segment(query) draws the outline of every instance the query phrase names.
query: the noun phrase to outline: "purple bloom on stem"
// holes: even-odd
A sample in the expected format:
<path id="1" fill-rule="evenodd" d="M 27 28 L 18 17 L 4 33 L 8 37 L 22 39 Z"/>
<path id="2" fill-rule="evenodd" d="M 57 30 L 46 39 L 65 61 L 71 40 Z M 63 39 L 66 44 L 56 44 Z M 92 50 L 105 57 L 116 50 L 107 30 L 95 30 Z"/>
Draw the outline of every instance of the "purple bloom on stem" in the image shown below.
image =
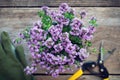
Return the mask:
<path id="1" fill-rule="evenodd" d="M 38 28 L 39 30 L 42 26 L 42 23 L 40 19 L 39 21 L 35 22 L 33 26 Z"/>
<path id="2" fill-rule="evenodd" d="M 96 20 L 96 17 L 91 17 L 91 20 Z"/>
<path id="3" fill-rule="evenodd" d="M 63 47 L 60 42 L 59 44 L 55 45 L 54 46 L 55 51 L 58 52 L 59 52 L 63 50 Z"/>
<path id="4" fill-rule="evenodd" d="M 53 42 L 52 38 L 48 38 L 45 42 L 44 45 L 49 48 L 51 48 L 54 44 L 54 40 Z"/>
<path id="5" fill-rule="evenodd" d="M 30 45 L 29 48 L 31 52 L 39 52 L 39 46 Z"/>
<path id="6" fill-rule="evenodd" d="M 33 73 L 38 69 L 34 67 L 27 66 L 24 70 L 25 71 L 27 75 L 29 75 Z"/>
<path id="7" fill-rule="evenodd" d="M 49 7 L 48 6 L 45 6 L 41 7 L 42 10 L 46 12 L 50 12 L 48 11 Z"/>
<path id="8" fill-rule="evenodd" d="M 81 19 L 85 17 L 86 15 L 86 11 L 81 11 L 80 13 Z"/>
<path id="9" fill-rule="evenodd" d="M 34 39 L 39 40 L 44 40 L 46 38 L 46 34 L 47 34 L 44 30 L 40 29 L 39 28 L 35 26 L 35 27 L 32 28 L 30 32 L 31 33 L 31 37 Z"/>
<path id="10" fill-rule="evenodd" d="M 59 37 L 61 41 L 64 41 L 69 39 L 69 33 L 66 32 L 61 34 L 60 35 Z"/>
<path id="11" fill-rule="evenodd" d="M 81 29 L 82 25 L 82 23 L 79 19 L 75 18 L 72 20 L 72 23 L 70 25 L 72 29 Z"/>
<path id="12" fill-rule="evenodd" d="M 63 13 L 64 13 L 70 10 L 70 8 L 67 3 L 63 3 L 59 6 L 59 10 Z"/>
<path id="13" fill-rule="evenodd" d="M 20 35 L 20 38 L 24 39 L 25 37 L 23 33 L 18 34 Z"/>
<path id="14" fill-rule="evenodd" d="M 70 34 L 75 36 L 79 36 L 80 30 L 81 29 L 72 29 L 70 32 Z"/>
<path id="15" fill-rule="evenodd" d="M 80 32 L 80 33 L 79 37 L 85 40 L 90 40 L 94 37 L 93 36 L 89 31 L 91 31 L 87 28 L 83 27 Z"/>
<path id="16" fill-rule="evenodd" d="M 76 46 L 73 46 L 72 42 L 71 44 L 67 44 L 66 49 L 65 47 L 65 51 L 68 53 L 71 53 L 76 50 L 75 47 Z"/>
<path id="17" fill-rule="evenodd" d="M 59 23 L 64 25 L 68 25 L 69 23 L 69 19 L 67 19 L 62 15 L 58 16 L 54 19 Z"/>
<path id="18" fill-rule="evenodd" d="M 89 33 L 93 34 L 96 30 L 94 26 L 90 26 L 88 27 L 89 29 Z"/>
<path id="19" fill-rule="evenodd" d="M 58 40 L 60 33 L 61 35 L 63 25 L 57 24 L 59 25 L 54 25 L 56 26 L 52 25 L 51 28 L 47 31 L 49 31 L 51 35 L 53 40 L 56 41 Z"/>
<path id="20" fill-rule="evenodd" d="M 72 42 L 68 39 L 64 40 L 63 39 L 62 43 L 61 43 L 64 48 L 68 45 L 66 44 L 70 44 Z"/>
<path id="21" fill-rule="evenodd" d="M 89 54 L 86 49 L 83 48 L 82 47 L 78 53 L 79 57 L 82 61 L 86 59 L 89 55 Z"/>

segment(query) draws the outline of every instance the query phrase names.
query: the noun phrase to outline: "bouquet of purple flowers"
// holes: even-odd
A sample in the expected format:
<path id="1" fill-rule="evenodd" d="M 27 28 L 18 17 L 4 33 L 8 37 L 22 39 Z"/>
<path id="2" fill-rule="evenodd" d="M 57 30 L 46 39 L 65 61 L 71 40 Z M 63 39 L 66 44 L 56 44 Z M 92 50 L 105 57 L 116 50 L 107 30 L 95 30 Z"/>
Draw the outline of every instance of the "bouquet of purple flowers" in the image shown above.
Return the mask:
<path id="1" fill-rule="evenodd" d="M 27 42 L 30 52 L 32 56 L 32 63 L 31 65 L 26 67 L 24 71 L 28 74 L 32 74 L 33 73 L 37 70 L 37 66 L 39 66 L 42 68 L 46 69 L 47 74 L 51 74 L 53 77 L 57 77 L 61 71 L 62 72 L 63 72 L 71 69 L 71 65 L 76 65 L 74 66 L 80 67 L 83 62 L 89 55 L 87 48 L 91 46 L 91 40 L 95 31 L 95 26 L 97 26 L 96 21 L 97 20 L 93 17 L 91 18 L 89 22 L 89 26 L 87 27 L 83 24 L 82 19 L 86 16 L 86 12 L 84 11 L 80 12 L 80 18 L 75 17 L 75 15 L 74 10 L 65 3 L 63 3 L 59 6 L 59 10 L 50 10 L 49 7 L 45 6 L 41 8 L 41 9 L 38 13 L 40 20 L 35 23 L 34 24 L 32 27 L 27 27 L 24 31 L 20 33 L 20 39 L 24 40 Z M 18 41 L 17 39 L 16 41 Z"/>

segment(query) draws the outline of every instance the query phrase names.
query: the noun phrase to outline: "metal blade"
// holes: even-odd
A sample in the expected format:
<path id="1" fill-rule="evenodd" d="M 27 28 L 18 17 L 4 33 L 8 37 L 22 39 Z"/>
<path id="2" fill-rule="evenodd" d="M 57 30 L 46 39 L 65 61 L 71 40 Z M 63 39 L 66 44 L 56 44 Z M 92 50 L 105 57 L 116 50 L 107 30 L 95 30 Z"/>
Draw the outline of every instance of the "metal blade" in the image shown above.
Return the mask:
<path id="1" fill-rule="evenodd" d="M 103 58 L 103 61 L 107 60 L 114 52 L 116 49 L 115 47 L 114 49 L 110 50 L 112 51 L 107 51 L 109 52 L 105 54 Z"/>
<path id="2" fill-rule="evenodd" d="M 104 43 L 102 39 L 100 51 L 101 55 L 100 54 L 101 59 L 99 60 L 103 61 L 103 53 L 104 55 L 103 50 L 103 43 Z"/>
<path id="3" fill-rule="evenodd" d="M 103 49 L 102 51 L 103 47 L 102 48 L 103 45 L 103 41 L 101 41 L 99 48 L 98 61 L 97 59 L 98 64 L 100 61 L 103 61 Z"/>

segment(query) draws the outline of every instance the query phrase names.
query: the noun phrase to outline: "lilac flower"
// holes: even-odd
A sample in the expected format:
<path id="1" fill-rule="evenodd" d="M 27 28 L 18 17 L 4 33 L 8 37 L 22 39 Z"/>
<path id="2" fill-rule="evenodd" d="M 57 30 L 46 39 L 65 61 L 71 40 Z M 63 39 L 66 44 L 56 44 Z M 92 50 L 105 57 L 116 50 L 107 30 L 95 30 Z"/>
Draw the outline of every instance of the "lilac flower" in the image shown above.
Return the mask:
<path id="1" fill-rule="evenodd" d="M 61 41 L 65 41 L 69 39 L 69 33 L 66 32 L 61 34 L 60 35 L 59 37 Z"/>
<path id="2" fill-rule="evenodd" d="M 72 23 L 70 25 L 72 29 L 81 29 L 82 25 L 82 23 L 79 19 L 75 18 L 72 20 Z"/>
<path id="3" fill-rule="evenodd" d="M 82 61 L 86 59 L 89 55 L 89 54 L 86 49 L 83 48 L 82 47 L 78 53 L 79 57 Z"/>
<path id="4" fill-rule="evenodd" d="M 39 54 L 34 53 L 36 52 L 31 52 L 32 58 L 37 59 L 38 59 L 42 56 Z"/>
<path id="5" fill-rule="evenodd" d="M 63 50 L 63 45 L 62 47 L 61 43 L 54 45 L 54 48 L 56 52 L 59 52 Z"/>
<path id="6" fill-rule="evenodd" d="M 67 3 L 63 3 L 59 6 L 59 10 L 63 13 L 64 13 L 70 10 L 70 8 Z"/>
<path id="7" fill-rule="evenodd" d="M 52 74 L 53 77 L 58 77 L 59 71 L 60 73 L 59 69 L 56 69 Z"/>
<path id="8" fill-rule="evenodd" d="M 72 29 L 70 32 L 70 34 L 75 36 L 79 36 L 80 33 L 80 29 Z"/>
<path id="9" fill-rule="evenodd" d="M 54 40 L 53 42 L 52 38 L 48 38 L 45 42 L 44 45 L 49 48 L 51 48 L 54 44 Z"/>
<path id="10" fill-rule="evenodd" d="M 31 52 L 39 52 L 39 46 L 29 45 L 29 48 Z"/>
<path id="11" fill-rule="evenodd" d="M 70 60 L 69 58 L 69 65 L 73 65 L 75 60 L 73 59 L 75 58 L 71 58 Z"/>
<path id="12" fill-rule="evenodd" d="M 65 48 L 67 44 L 71 44 L 71 41 L 68 39 L 66 39 L 62 41 L 61 44 L 64 48 Z"/>
<path id="13" fill-rule="evenodd" d="M 48 31 L 50 32 L 53 40 L 56 41 L 58 40 L 60 33 L 61 35 L 63 25 L 58 25 L 60 24 L 54 26 L 52 25 L 51 27 Z"/>
<path id="14" fill-rule="evenodd" d="M 94 37 L 93 36 L 92 34 L 88 32 L 85 36 L 84 34 L 84 39 L 89 40 L 90 40 Z"/>
<path id="15" fill-rule="evenodd" d="M 32 39 L 28 41 L 28 45 L 32 45 L 30 44 L 40 46 L 40 42 L 39 41 L 35 39 Z"/>
<path id="16" fill-rule="evenodd" d="M 30 32 L 31 34 L 31 38 L 39 40 L 44 40 L 45 39 L 47 34 L 44 30 L 40 29 L 39 28 L 35 26 L 35 27 L 32 28 Z"/>
<path id="17" fill-rule="evenodd" d="M 24 70 L 25 71 L 27 75 L 29 75 L 33 73 L 38 69 L 34 67 L 27 66 Z"/>
<path id="18" fill-rule="evenodd" d="M 37 27 L 39 29 L 42 27 L 42 23 L 40 19 L 39 21 L 35 22 L 33 26 Z"/>
<path id="19" fill-rule="evenodd" d="M 58 11 L 51 11 L 50 10 L 49 15 L 55 22 L 58 16 L 62 16 L 62 14 Z"/>
<path id="20" fill-rule="evenodd" d="M 26 38 L 25 37 L 23 33 L 21 33 L 19 34 L 22 39 Z"/>
<path id="21" fill-rule="evenodd" d="M 86 15 L 86 11 L 81 11 L 80 13 L 81 19 L 85 17 Z"/>
<path id="22" fill-rule="evenodd" d="M 42 9 L 42 10 L 46 12 L 49 12 L 49 7 L 48 6 L 44 6 L 40 8 Z"/>
<path id="23" fill-rule="evenodd" d="M 72 45 L 72 42 L 71 44 L 67 44 L 65 50 L 66 52 L 70 54 L 71 53 L 77 49 L 74 48 L 76 47 Z"/>
<path id="24" fill-rule="evenodd" d="M 88 27 L 89 29 L 89 33 L 93 34 L 96 30 L 94 26 L 90 26 Z"/>
<path id="25" fill-rule="evenodd" d="M 83 27 L 80 32 L 80 33 L 79 37 L 85 40 L 91 40 L 93 37 L 94 36 L 90 33 L 88 28 Z"/>
<path id="26" fill-rule="evenodd" d="M 62 15 L 58 16 L 54 19 L 59 23 L 64 25 L 68 25 L 69 23 L 69 19 L 67 19 Z"/>

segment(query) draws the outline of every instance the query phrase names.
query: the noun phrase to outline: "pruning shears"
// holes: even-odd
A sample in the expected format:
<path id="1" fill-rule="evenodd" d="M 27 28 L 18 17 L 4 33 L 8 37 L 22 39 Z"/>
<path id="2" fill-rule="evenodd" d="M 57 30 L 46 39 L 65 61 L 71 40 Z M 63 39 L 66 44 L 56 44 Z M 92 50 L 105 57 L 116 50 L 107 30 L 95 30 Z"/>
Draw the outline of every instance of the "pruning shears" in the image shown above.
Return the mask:
<path id="1" fill-rule="evenodd" d="M 115 48 L 110 51 L 109 51 L 105 54 L 104 55 L 103 48 L 103 41 L 102 41 L 99 48 L 99 53 L 97 61 L 90 61 L 86 62 L 83 64 L 81 69 L 80 69 L 71 76 L 68 80 L 75 80 L 80 77 L 84 74 L 84 71 L 88 71 L 92 74 L 96 76 L 98 76 L 102 78 L 104 80 L 110 80 L 109 77 L 109 73 L 107 69 L 104 65 L 104 61 L 112 54 L 113 54 L 116 49 L 117 48 Z M 100 72 L 95 72 L 94 69 L 96 67 L 98 67 L 99 71 Z"/>

